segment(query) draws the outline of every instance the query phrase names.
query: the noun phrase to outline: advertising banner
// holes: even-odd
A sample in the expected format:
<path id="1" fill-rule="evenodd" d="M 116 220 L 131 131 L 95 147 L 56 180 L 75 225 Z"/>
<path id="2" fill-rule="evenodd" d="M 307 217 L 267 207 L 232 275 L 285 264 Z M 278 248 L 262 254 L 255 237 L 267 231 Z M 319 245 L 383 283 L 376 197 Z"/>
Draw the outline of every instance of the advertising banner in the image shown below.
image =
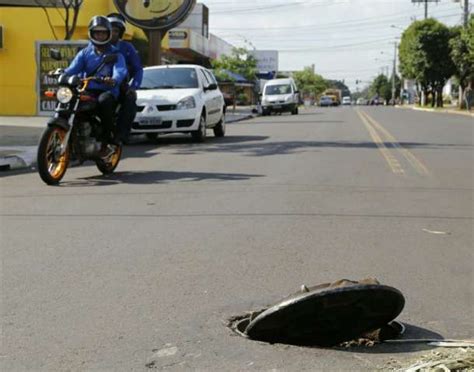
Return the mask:
<path id="1" fill-rule="evenodd" d="M 38 96 L 37 111 L 38 115 L 50 116 L 55 109 L 56 105 L 56 100 L 45 96 L 44 92 L 48 90 L 57 88 L 57 79 L 50 76 L 48 76 L 48 72 L 55 70 L 59 68 L 64 68 L 68 67 L 70 63 L 79 51 L 87 45 L 87 41 L 37 41 L 36 44 L 37 81 L 37 98 Z M 50 51 L 53 49 L 60 51 L 62 59 L 58 61 L 50 57 Z"/>
<path id="2" fill-rule="evenodd" d="M 279 60 L 278 51 L 274 50 L 256 50 L 251 52 L 257 61 L 257 69 L 260 73 L 273 72 L 278 72 L 278 65 Z"/>

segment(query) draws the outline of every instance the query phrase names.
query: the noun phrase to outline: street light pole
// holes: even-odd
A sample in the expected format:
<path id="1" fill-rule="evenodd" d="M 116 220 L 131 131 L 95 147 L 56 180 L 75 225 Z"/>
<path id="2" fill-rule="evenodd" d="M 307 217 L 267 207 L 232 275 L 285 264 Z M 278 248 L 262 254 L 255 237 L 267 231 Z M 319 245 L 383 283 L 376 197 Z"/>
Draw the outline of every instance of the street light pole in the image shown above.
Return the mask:
<path id="1" fill-rule="evenodd" d="M 396 87 L 396 79 L 395 81 L 396 73 L 396 66 L 397 52 L 398 44 L 399 43 L 395 42 L 394 55 L 393 65 L 392 84 L 392 104 L 395 105 Z"/>

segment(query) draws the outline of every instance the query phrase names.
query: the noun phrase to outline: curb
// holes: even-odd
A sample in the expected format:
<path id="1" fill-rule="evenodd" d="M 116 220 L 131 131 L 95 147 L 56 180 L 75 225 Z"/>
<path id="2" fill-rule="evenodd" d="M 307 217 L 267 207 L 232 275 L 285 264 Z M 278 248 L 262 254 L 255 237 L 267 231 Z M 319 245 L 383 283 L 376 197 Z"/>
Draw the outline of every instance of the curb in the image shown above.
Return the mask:
<path id="1" fill-rule="evenodd" d="M 28 167 L 28 165 L 24 159 L 23 159 L 19 156 L 13 155 L 15 156 L 8 156 L 1 158 L 0 159 L 0 171 L 6 171 L 20 169 Z"/>
<path id="2" fill-rule="evenodd" d="M 254 118 L 257 116 L 253 114 L 251 114 L 238 118 L 231 120 L 226 120 L 227 125 L 228 124 L 242 121 Z"/>
<path id="3" fill-rule="evenodd" d="M 474 113 L 465 112 L 452 110 L 447 109 L 443 110 L 436 110 L 428 108 L 412 107 L 408 107 L 398 106 L 398 105 L 394 107 L 405 109 L 409 109 L 417 111 L 427 112 L 436 113 L 447 114 L 460 115 L 474 118 Z"/>
<path id="4" fill-rule="evenodd" d="M 6 171 L 22 169 L 32 167 L 36 162 L 36 146 L 28 146 L 28 149 L 20 149 L 16 148 L 0 149 L 0 153 L 4 151 L 4 155 L 0 155 L 0 171 Z"/>

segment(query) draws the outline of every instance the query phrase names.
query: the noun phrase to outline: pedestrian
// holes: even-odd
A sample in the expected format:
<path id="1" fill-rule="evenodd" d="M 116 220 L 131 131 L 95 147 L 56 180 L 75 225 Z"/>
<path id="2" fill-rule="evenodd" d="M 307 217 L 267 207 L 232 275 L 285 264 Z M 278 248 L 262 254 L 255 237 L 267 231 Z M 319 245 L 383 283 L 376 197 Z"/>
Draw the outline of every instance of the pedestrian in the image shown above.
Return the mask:
<path id="1" fill-rule="evenodd" d="M 118 141 L 123 142 L 127 142 L 132 125 L 136 115 L 136 101 L 137 97 L 136 90 L 141 86 L 143 75 L 143 69 L 140 57 L 134 46 L 129 42 L 122 40 L 124 34 L 126 29 L 125 18 L 120 14 L 116 13 L 112 13 L 107 16 L 112 26 L 112 35 L 111 42 L 120 52 L 124 56 L 128 71 L 128 78 L 123 81 L 121 88 L 121 92 L 120 99 L 121 107 L 119 111 L 117 122 L 118 132 Z"/>

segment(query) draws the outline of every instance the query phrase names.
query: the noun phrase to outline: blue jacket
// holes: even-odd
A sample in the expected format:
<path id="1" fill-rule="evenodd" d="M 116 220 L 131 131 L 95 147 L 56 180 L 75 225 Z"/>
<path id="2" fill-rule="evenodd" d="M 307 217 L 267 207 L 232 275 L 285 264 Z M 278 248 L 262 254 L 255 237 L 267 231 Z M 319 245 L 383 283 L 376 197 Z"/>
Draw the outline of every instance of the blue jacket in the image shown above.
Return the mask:
<path id="1" fill-rule="evenodd" d="M 113 64 L 107 64 L 98 71 L 94 73 L 94 76 L 101 77 L 112 77 L 117 83 L 113 86 L 93 81 L 89 84 L 88 89 L 104 91 L 110 91 L 117 99 L 120 92 L 120 85 L 127 75 L 127 69 L 124 57 L 118 50 L 118 49 L 110 45 L 103 54 L 98 54 L 93 44 L 89 42 L 89 45 L 78 53 L 70 65 L 64 72 L 68 75 L 78 75 L 83 78 L 90 75 L 101 63 L 104 56 L 108 54 L 117 54 L 117 61 Z"/>
<path id="2" fill-rule="evenodd" d="M 115 46 L 121 52 L 125 59 L 129 74 L 129 78 L 132 82 L 128 85 L 135 90 L 141 86 L 143 75 L 143 69 L 140 57 L 136 49 L 131 43 L 126 41 L 120 40 Z"/>

